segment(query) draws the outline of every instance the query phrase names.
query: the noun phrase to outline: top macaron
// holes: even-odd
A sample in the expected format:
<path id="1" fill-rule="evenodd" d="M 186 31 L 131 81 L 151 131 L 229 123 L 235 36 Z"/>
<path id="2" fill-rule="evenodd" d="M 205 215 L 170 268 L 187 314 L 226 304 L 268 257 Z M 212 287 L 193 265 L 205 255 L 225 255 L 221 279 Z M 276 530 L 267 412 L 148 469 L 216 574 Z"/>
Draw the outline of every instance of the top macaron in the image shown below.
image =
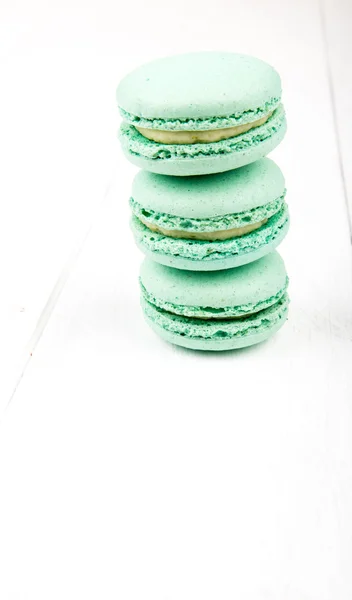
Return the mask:
<path id="1" fill-rule="evenodd" d="M 174 56 L 153 61 L 138 68 L 125 77 L 120 83 L 117 90 L 117 101 L 124 121 L 119 132 L 123 149 L 130 161 L 140 167 L 155 173 L 184 176 L 208 174 L 230 170 L 251 163 L 266 155 L 278 145 L 284 136 L 286 129 L 285 115 L 281 102 L 281 82 L 278 73 L 268 64 L 254 57 L 232 53 L 202 52 Z"/>

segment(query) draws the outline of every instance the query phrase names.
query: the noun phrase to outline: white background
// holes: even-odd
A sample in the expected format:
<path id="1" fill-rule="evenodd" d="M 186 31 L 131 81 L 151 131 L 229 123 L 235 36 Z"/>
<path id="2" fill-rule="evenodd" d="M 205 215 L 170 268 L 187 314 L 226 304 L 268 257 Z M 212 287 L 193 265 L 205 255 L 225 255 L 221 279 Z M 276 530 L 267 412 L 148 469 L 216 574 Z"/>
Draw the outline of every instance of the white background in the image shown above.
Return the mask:
<path id="1" fill-rule="evenodd" d="M 0 316 L 0 600 L 114 599 L 131 600 L 352 600 L 352 261 L 348 201 L 352 202 L 351 40 L 352 12 L 350 0 L 226 0 L 135 1 L 78 0 L 44 1 L 2 0 L 0 11 L 0 253 L 1 275 Z M 275 66 L 282 76 L 289 128 L 286 139 L 272 155 L 286 175 L 292 227 L 281 248 L 290 277 L 291 308 L 288 323 L 270 342 L 234 353 L 195 353 L 165 344 L 147 328 L 140 313 L 137 276 L 141 258 L 129 230 L 128 198 L 135 169 L 121 155 L 115 138 L 119 120 L 115 103 L 115 85 L 132 68 L 156 56 L 201 49 L 223 49 L 257 55 Z"/>

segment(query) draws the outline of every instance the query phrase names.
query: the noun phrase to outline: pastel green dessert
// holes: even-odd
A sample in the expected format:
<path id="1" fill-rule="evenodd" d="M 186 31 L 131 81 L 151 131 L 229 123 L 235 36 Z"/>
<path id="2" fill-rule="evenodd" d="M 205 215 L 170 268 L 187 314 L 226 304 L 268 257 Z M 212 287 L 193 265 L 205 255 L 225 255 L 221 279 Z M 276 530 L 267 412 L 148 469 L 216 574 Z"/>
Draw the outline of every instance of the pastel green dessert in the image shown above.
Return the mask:
<path id="1" fill-rule="evenodd" d="M 124 152 L 131 162 L 144 169 L 161 174 L 181 176 L 217 173 L 240 167 L 262 158 L 277 146 L 284 136 L 286 129 L 285 113 L 281 101 L 281 82 L 278 73 L 268 64 L 256 58 L 239 54 L 215 52 L 203 52 L 180 55 L 156 60 L 133 71 L 122 80 L 117 89 L 117 101 L 124 121 L 120 131 L 120 138 Z"/>
<path id="2" fill-rule="evenodd" d="M 278 252 L 274 252 L 253 263 L 237 268 L 214 272 L 196 272 L 172 269 L 145 258 L 140 273 L 141 301 L 144 314 L 148 323 L 156 333 L 166 340 L 178 345 L 199 350 L 227 350 L 245 347 L 264 341 L 279 329 L 284 323 L 287 317 L 288 303 L 287 287 L 288 281 L 284 264 Z"/>
<path id="3" fill-rule="evenodd" d="M 288 209 L 285 200 L 286 191 L 284 178 L 280 169 L 272 160 L 265 158 L 241 168 L 223 173 L 185 178 L 164 176 L 141 170 L 134 179 L 130 204 L 132 211 L 132 229 L 137 244 L 144 253 L 154 260 L 165 265 L 188 270 L 217 270 L 235 267 L 254 261 L 272 251 L 281 241 L 286 234 L 289 224 Z"/>

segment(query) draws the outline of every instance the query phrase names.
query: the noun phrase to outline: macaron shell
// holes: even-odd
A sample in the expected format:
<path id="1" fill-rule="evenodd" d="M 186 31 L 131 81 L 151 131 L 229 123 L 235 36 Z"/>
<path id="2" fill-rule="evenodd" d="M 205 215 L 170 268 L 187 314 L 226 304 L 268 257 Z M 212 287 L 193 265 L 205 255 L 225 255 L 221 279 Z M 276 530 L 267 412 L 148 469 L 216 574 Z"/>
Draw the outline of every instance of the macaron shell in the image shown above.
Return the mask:
<path id="1" fill-rule="evenodd" d="M 179 153 L 181 149 L 171 145 L 165 150 L 165 146 L 148 140 L 141 140 L 142 136 L 131 126 L 124 124 L 121 127 L 119 136 L 124 154 L 130 162 L 142 169 L 156 173 L 183 177 L 188 176 L 220 173 L 241 167 L 254 162 L 270 153 L 284 138 L 286 131 L 286 120 L 283 110 L 274 121 L 270 120 L 262 126 L 252 129 L 246 133 L 236 137 L 210 144 L 202 144 L 201 153 L 196 149 L 200 144 L 190 145 L 187 149 L 187 156 L 177 154 L 173 156 L 169 154 L 173 148 Z M 153 144 L 153 152 L 161 151 L 168 158 L 150 158 L 142 154 L 145 143 Z M 132 141 L 137 133 L 139 137 L 137 146 Z M 213 152 L 222 144 L 223 152 Z M 194 150 L 195 156 L 190 155 Z"/>
<path id="2" fill-rule="evenodd" d="M 146 258 L 141 265 L 140 276 L 141 282 L 146 290 L 155 297 L 171 303 L 192 306 L 199 306 L 217 308 L 222 308 L 232 306 L 241 306 L 260 302 L 275 296 L 286 287 L 287 277 L 284 263 L 278 252 L 272 252 L 271 254 L 255 262 L 243 267 L 213 273 L 203 272 L 182 271 L 165 267 Z"/>
<path id="3" fill-rule="evenodd" d="M 234 114 L 239 115 L 244 111 L 256 110 L 274 99 L 278 101 L 281 95 L 281 83 L 279 75 L 271 66 L 257 58 L 241 54 L 217 52 L 201 52 L 178 55 L 159 59 L 136 68 L 122 80 L 117 89 L 117 100 L 120 107 L 133 115 L 149 119 L 199 119 L 225 116 Z"/>
<path id="4" fill-rule="evenodd" d="M 146 171 L 139 171 L 133 181 L 132 190 L 132 198 L 146 209 L 162 213 L 166 213 L 181 217 L 203 219 L 247 211 L 262 206 L 282 196 L 285 189 L 285 182 L 283 174 L 275 162 L 266 157 L 255 162 L 238 169 L 212 175 L 194 176 L 192 179 L 159 175 Z"/>
<path id="5" fill-rule="evenodd" d="M 271 252 L 279 245 L 286 235 L 289 228 L 289 218 L 287 208 L 283 225 L 272 227 L 270 234 L 263 237 L 263 227 L 243 237 L 247 238 L 246 242 L 247 246 L 243 251 L 238 250 L 233 252 L 212 258 L 210 254 L 206 260 L 200 257 L 197 260 L 197 249 L 202 250 L 206 247 L 204 242 L 193 242 L 194 258 L 189 258 L 181 255 L 175 251 L 176 247 L 175 240 L 164 236 L 160 236 L 168 252 L 151 249 L 146 243 L 146 236 L 153 237 L 153 233 L 134 217 L 131 222 L 131 228 L 134 235 L 136 244 L 145 255 L 158 263 L 178 269 L 197 271 L 213 271 L 227 269 L 247 264 L 255 261 Z M 190 240 L 178 240 L 176 243 L 190 245 Z M 237 238 L 234 243 L 238 249 L 241 242 L 241 238 Z M 155 240 L 159 234 L 154 234 Z M 225 248 L 225 243 L 222 243 L 222 247 Z M 210 248 L 212 243 L 208 242 Z"/>

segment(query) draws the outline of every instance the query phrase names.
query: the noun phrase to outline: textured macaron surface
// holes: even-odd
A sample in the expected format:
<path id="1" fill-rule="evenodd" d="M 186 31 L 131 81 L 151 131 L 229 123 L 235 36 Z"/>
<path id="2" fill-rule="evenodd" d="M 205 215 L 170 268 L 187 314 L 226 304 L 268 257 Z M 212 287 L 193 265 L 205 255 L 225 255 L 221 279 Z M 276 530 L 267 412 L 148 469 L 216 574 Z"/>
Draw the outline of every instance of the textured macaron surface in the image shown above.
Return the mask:
<path id="1" fill-rule="evenodd" d="M 287 276 L 283 261 L 277 252 L 273 252 L 259 260 L 241 267 L 213 272 L 197 272 L 175 269 L 161 265 L 148 259 L 143 260 L 140 273 L 140 281 L 145 298 L 153 298 L 155 304 L 162 309 L 165 303 L 194 310 L 198 310 L 202 313 L 216 314 L 216 311 L 225 312 L 236 310 L 238 315 L 262 309 L 263 303 L 267 307 L 273 304 L 278 295 L 284 294 L 287 286 Z M 180 314 L 186 314 L 183 309 L 174 311 Z"/>
<path id="2" fill-rule="evenodd" d="M 184 317 L 179 315 L 164 311 L 150 303 L 142 296 L 141 301 L 142 307 L 148 320 L 158 328 L 178 336 L 190 339 L 202 339 L 212 341 L 221 339 L 226 340 L 237 338 L 246 338 L 247 336 L 263 334 L 273 329 L 286 318 L 289 302 L 288 295 L 285 293 L 277 302 L 268 308 L 242 319 L 204 319 Z"/>
<path id="3" fill-rule="evenodd" d="M 240 237 L 235 237 L 219 241 L 203 241 L 197 240 L 172 238 L 151 230 L 147 227 L 135 216 L 132 217 L 131 226 L 137 243 L 142 249 L 148 253 L 152 253 L 156 261 L 159 254 L 160 255 L 176 256 L 195 261 L 200 261 L 208 264 L 217 260 L 240 255 L 252 252 L 275 241 L 280 235 L 283 230 L 288 228 L 289 218 L 287 205 L 284 203 L 281 209 L 271 217 L 268 220 L 263 226 L 258 229 Z"/>
<path id="4" fill-rule="evenodd" d="M 200 52 L 180 55 L 159 59 L 144 65 L 134 70 L 121 81 L 117 90 L 117 100 L 124 120 L 134 125 L 148 128 L 170 130 L 209 130 L 229 127 L 257 120 L 277 108 L 281 98 L 281 82 L 278 73 L 268 64 L 254 57 L 233 53 L 211 52 Z"/>
<path id="5" fill-rule="evenodd" d="M 185 346 L 185 340 L 207 340 L 210 344 L 211 349 L 223 349 L 218 340 L 237 340 L 235 344 L 226 347 L 238 347 L 249 344 L 248 338 L 253 335 L 253 342 L 262 340 L 279 327 L 285 320 L 289 301 L 287 291 L 288 280 L 283 262 L 278 253 L 274 252 L 259 260 L 243 267 L 210 273 L 201 273 L 177 270 L 163 266 L 146 259 L 142 265 L 140 274 L 141 300 L 143 311 L 148 321 L 158 333 L 167 332 L 170 340 Z"/>
<path id="6" fill-rule="evenodd" d="M 238 169 L 213 175 L 184 178 L 164 176 L 141 170 L 134 179 L 130 203 L 133 213 L 146 222 L 169 229 L 193 231 L 208 231 L 229 229 L 258 222 L 271 216 L 280 210 L 284 201 L 285 191 L 285 182 L 281 170 L 272 160 L 265 158 Z"/>
<path id="7" fill-rule="evenodd" d="M 268 203 L 263 206 L 259 206 L 243 212 L 227 214 L 209 218 L 203 218 L 181 217 L 165 213 L 157 212 L 149 209 L 145 209 L 132 198 L 130 200 L 130 205 L 134 215 L 146 223 L 167 229 L 188 232 L 211 232 L 243 227 L 247 225 L 259 222 L 269 218 L 279 211 L 283 207 L 285 194 Z"/>
<path id="8" fill-rule="evenodd" d="M 225 319 L 235 317 L 239 318 L 268 308 L 280 300 L 284 294 L 288 284 L 288 279 L 286 279 L 286 283 L 284 287 L 277 292 L 276 294 L 262 300 L 255 302 L 249 302 L 236 306 L 213 307 L 209 306 L 192 306 L 170 302 L 161 299 L 148 292 L 142 283 L 140 283 L 143 298 L 153 306 L 168 312 L 182 316 L 206 319 Z"/>
<path id="9" fill-rule="evenodd" d="M 188 144 L 165 144 L 153 141 L 148 139 L 138 132 L 134 126 L 127 123 L 123 122 L 121 126 L 119 135 L 122 146 L 127 153 L 152 160 L 160 160 L 201 158 L 205 156 L 220 157 L 224 155 L 235 153 L 242 153 L 262 144 L 264 142 L 272 137 L 277 137 L 280 133 L 283 138 L 286 128 L 285 112 L 281 104 L 273 113 L 271 117 L 263 124 L 240 135 L 215 142 Z"/>

